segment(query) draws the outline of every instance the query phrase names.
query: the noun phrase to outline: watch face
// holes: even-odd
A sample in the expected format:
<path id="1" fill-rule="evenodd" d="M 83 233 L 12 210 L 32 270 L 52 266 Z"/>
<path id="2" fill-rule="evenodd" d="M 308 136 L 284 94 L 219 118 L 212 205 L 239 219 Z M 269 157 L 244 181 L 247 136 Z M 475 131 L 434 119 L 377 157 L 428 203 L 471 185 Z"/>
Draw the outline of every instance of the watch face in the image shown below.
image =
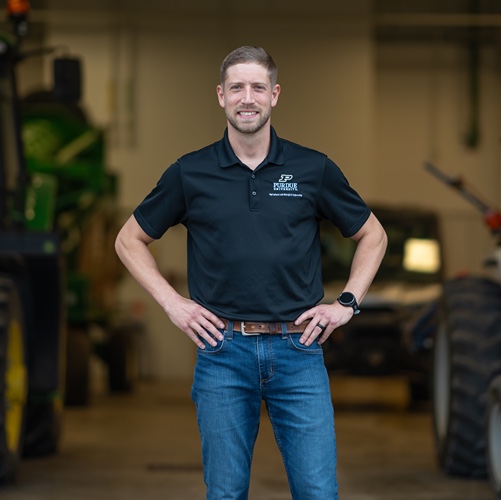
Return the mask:
<path id="1" fill-rule="evenodd" d="M 351 305 L 355 303 L 357 301 L 356 300 L 353 294 L 349 292 L 344 292 L 340 295 L 339 299 L 340 303 L 348 305 Z"/>

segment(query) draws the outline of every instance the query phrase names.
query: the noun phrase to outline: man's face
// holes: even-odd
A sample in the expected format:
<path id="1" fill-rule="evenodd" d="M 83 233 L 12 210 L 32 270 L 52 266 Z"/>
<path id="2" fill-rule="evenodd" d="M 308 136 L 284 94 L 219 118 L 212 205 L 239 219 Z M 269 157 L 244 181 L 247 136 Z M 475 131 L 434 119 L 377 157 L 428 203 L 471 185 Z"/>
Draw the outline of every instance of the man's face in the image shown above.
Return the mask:
<path id="1" fill-rule="evenodd" d="M 238 131 L 245 134 L 252 134 L 258 132 L 270 119 L 272 109 L 277 103 L 281 87 L 277 84 L 272 87 L 266 68 L 256 63 L 243 63 L 229 67 L 224 84 L 217 87 L 217 92 L 220 105 L 224 108 L 229 125 Z"/>

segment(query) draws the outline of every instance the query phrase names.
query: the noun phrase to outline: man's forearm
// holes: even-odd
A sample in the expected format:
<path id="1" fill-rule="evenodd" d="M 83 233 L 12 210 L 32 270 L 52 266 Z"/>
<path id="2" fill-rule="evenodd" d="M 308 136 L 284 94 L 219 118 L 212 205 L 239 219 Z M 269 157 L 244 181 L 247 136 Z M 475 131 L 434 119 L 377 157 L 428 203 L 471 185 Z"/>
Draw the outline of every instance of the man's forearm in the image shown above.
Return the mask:
<path id="1" fill-rule="evenodd" d="M 137 281 L 156 301 L 163 309 L 173 323 L 182 331 L 201 349 L 205 348 L 204 341 L 216 346 L 216 338 L 222 341 L 222 336 L 218 329 L 224 328 L 224 324 L 216 315 L 202 306 L 190 299 L 185 298 L 179 294 L 175 290 L 162 275 L 153 256 L 149 250 L 149 244 L 155 240 L 144 232 L 132 215 L 119 232 L 116 240 L 115 247 L 117 254 L 131 274 Z"/>
<path id="2" fill-rule="evenodd" d="M 387 237 L 385 231 L 375 217 L 371 216 L 373 219 L 369 221 L 368 226 L 358 239 L 357 247 L 354 256 L 351 267 L 350 275 L 345 287 L 346 290 L 352 292 L 356 297 L 359 303 L 363 300 L 378 270 L 385 253 L 387 245 Z"/>
<path id="3" fill-rule="evenodd" d="M 167 311 L 169 305 L 175 298 L 178 294 L 159 271 L 157 264 L 150 251 L 147 243 L 137 240 L 127 239 L 119 234 L 115 246 L 117 254 L 124 265 L 137 282 L 156 300 L 163 309 Z"/>

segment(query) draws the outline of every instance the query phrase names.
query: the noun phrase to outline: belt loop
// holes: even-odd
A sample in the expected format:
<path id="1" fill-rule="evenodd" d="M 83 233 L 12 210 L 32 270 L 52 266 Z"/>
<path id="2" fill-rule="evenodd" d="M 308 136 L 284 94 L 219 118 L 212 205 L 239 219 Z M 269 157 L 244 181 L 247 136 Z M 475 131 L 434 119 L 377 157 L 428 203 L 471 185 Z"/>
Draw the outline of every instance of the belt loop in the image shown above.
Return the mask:
<path id="1" fill-rule="evenodd" d="M 282 339 L 286 339 L 288 334 L 287 331 L 287 326 L 285 322 L 281 322 L 283 323 L 280 323 L 282 331 Z"/>
<path id="2" fill-rule="evenodd" d="M 230 320 L 228 322 L 228 326 L 226 338 L 227 340 L 232 341 L 233 339 L 233 329 L 234 321 Z"/>

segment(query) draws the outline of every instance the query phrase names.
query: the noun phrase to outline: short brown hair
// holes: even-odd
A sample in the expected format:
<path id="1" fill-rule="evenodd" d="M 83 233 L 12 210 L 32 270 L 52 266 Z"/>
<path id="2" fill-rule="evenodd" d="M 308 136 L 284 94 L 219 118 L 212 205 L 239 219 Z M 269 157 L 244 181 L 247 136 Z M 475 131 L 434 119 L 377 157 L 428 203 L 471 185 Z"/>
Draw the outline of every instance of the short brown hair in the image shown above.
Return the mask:
<path id="1" fill-rule="evenodd" d="M 226 56 L 222 63 L 220 70 L 220 81 L 222 86 L 227 76 L 228 68 L 237 64 L 254 62 L 263 66 L 267 69 L 272 86 L 276 85 L 278 71 L 275 63 L 271 56 L 261 47 L 249 46 L 243 46 L 234 50 Z"/>

